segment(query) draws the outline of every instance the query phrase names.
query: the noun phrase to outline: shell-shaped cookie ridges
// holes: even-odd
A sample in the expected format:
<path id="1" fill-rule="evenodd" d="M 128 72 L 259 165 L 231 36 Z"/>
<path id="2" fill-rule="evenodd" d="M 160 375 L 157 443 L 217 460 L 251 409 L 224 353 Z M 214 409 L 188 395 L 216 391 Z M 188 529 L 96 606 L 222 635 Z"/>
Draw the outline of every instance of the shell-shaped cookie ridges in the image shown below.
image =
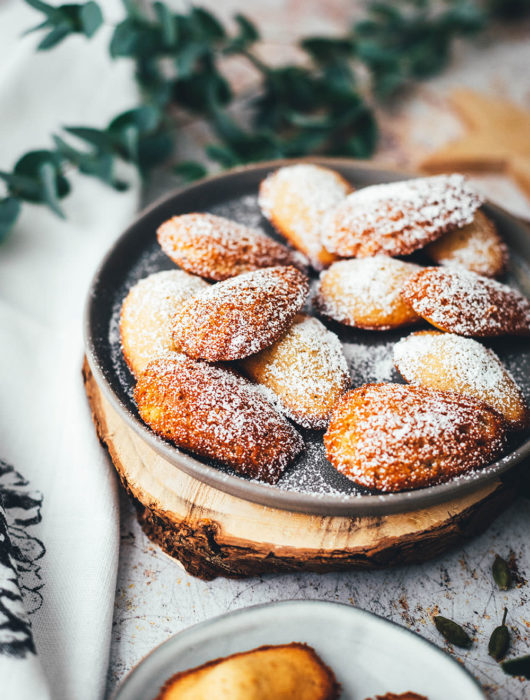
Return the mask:
<path id="1" fill-rule="evenodd" d="M 295 319 L 288 331 L 275 343 L 261 352 L 248 358 L 242 362 L 243 371 L 253 380 L 265 388 L 280 411 L 305 428 L 322 429 L 327 426 L 333 406 L 350 384 L 348 365 L 339 338 L 315 318 L 300 314 Z"/>
<path id="2" fill-rule="evenodd" d="M 209 285 L 202 279 L 181 270 L 170 270 L 154 273 L 142 279 L 132 287 L 123 302 L 120 317 L 120 334 L 122 350 L 126 361 L 132 373 L 137 377 L 151 359 L 172 349 L 171 324 L 174 313 L 186 299 L 207 289 Z"/>
<path id="3" fill-rule="evenodd" d="M 329 265 L 336 258 L 323 245 L 322 230 L 327 213 L 334 208 L 352 191 L 352 187 L 338 172 L 322 166 L 304 163 L 283 167 L 271 173 L 260 185 L 258 201 L 263 214 L 282 235 L 296 248 L 306 255 L 315 269 L 320 270 Z"/>
<path id="4" fill-rule="evenodd" d="M 179 447 L 201 456 L 217 460 L 243 474 L 274 484 L 287 467 L 303 449 L 303 440 L 292 425 L 275 410 L 255 386 L 240 376 L 224 368 L 193 360 L 179 353 L 169 353 L 152 361 L 140 376 L 135 391 L 135 398 L 141 417 L 155 433 L 173 442 Z"/>
<path id="5" fill-rule="evenodd" d="M 307 267 L 307 261 L 301 253 L 290 249 L 261 232 L 226 218 L 207 213 L 191 213 L 173 217 L 162 224 L 158 230 L 158 241 L 164 252 L 178 265 L 187 271 L 213 281 L 221 281 L 254 270 L 279 265 L 292 265 L 304 271 Z"/>
<path id="6" fill-rule="evenodd" d="M 379 253 L 391 256 L 407 255 L 431 242 L 446 232 L 471 223 L 477 209 L 484 200 L 460 174 L 436 176 L 376 185 L 361 189 L 349 195 L 327 218 L 323 231 L 323 243 L 329 251 L 345 257 L 368 257 Z"/>
<path id="7" fill-rule="evenodd" d="M 420 316 L 439 329 L 466 336 L 491 337 L 506 335 L 530 335 L 530 300 L 514 289 L 497 281 L 477 275 L 469 271 L 435 267 L 428 267 L 415 274 L 405 283 L 402 293 L 403 300 Z"/>
<path id="8" fill-rule="evenodd" d="M 368 384 L 347 393 L 341 398 L 333 412 L 329 427 L 324 438 L 327 456 L 336 469 L 355 482 L 369 488 L 386 492 L 400 491 L 425 487 L 440 483 L 490 463 L 500 456 L 506 444 L 505 421 L 495 410 L 483 402 L 452 392 L 439 391 L 419 386 L 392 384 Z"/>
<path id="9" fill-rule="evenodd" d="M 524 398 L 514 379 L 494 352 L 474 339 L 454 334 L 435 331 L 419 331 L 401 339 L 394 347 L 394 362 L 397 369 L 407 382 L 424 386 L 439 390 L 454 391 L 480 400 L 490 405 L 502 415 L 511 429 L 522 429 L 528 426 L 530 415 Z"/>
<path id="10" fill-rule="evenodd" d="M 277 340 L 288 327 L 304 303 L 309 289 L 307 277 L 294 267 L 273 267 L 247 273 L 216 284 L 180 308 L 173 319 L 173 340 L 175 348 L 196 359 L 204 359 L 210 361 L 226 361 L 240 359 L 260 351 Z"/>
<path id="11" fill-rule="evenodd" d="M 401 292 L 404 282 L 413 274 L 421 269 L 418 265 L 381 255 L 375 257 L 344 260 L 333 263 L 328 269 L 321 273 L 313 304 L 318 313 L 325 317 L 350 326 L 368 330 L 387 330 L 418 322 L 420 317 L 401 299 Z"/>
<path id="12" fill-rule="evenodd" d="M 465 269 L 487 277 L 500 277 L 505 273 L 509 258 L 508 248 L 497 232 L 494 222 L 478 209 L 471 224 L 452 230 L 426 246 L 425 252 L 435 263 L 445 266 Z"/>

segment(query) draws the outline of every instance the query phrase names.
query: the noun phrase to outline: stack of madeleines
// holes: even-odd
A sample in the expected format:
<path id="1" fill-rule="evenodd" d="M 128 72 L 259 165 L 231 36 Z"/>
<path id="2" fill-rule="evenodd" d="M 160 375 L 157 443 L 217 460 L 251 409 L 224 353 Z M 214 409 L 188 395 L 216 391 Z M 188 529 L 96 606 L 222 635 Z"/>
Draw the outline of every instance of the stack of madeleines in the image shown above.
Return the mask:
<path id="1" fill-rule="evenodd" d="M 301 164 L 280 168 L 261 183 L 258 202 L 264 215 L 292 248 L 237 222 L 206 213 L 192 213 L 173 217 L 158 228 L 158 244 L 180 269 L 155 273 L 135 284 L 122 304 L 120 329 L 124 357 L 136 379 L 135 398 L 140 415 L 153 431 L 189 452 L 226 464 L 239 473 L 273 484 L 305 448 L 298 428 L 323 430 L 327 458 L 335 468 L 359 485 L 387 493 L 429 486 L 491 463 L 503 453 L 509 432 L 527 428 L 530 415 L 519 387 L 495 354 L 474 338 L 530 334 L 530 302 L 516 290 L 493 279 L 504 274 L 509 254 L 492 221 L 479 208 L 483 201 L 461 174 L 445 175 L 371 186 L 356 190 L 338 173 L 317 165 Z M 395 344 L 394 363 L 407 384 L 376 383 L 350 389 L 348 366 L 338 337 L 310 312 L 324 319 L 368 331 L 396 329 L 426 321 L 439 330 L 418 330 Z M 421 249 L 435 265 L 426 267 L 402 258 Z M 316 291 L 308 303 L 310 269 L 321 271 Z"/>

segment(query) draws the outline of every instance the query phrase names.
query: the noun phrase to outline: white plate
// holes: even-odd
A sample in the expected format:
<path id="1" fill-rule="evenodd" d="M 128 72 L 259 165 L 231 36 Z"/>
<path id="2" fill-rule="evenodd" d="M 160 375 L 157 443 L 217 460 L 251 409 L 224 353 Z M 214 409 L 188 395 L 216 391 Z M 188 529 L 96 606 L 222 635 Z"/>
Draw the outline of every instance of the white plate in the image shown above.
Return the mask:
<path id="1" fill-rule="evenodd" d="M 463 699 L 468 700 L 485 700 L 486 696 L 475 679 L 457 662 L 440 649 L 409 630 L 373 614 L 348 605 L 321 601 L 286 601 L 241 609 L 196 625 L 172 637 L 154 650 L 130 672 L 114 696 L 114 700 L 152 700 L 166 680 L 177 672 L 198 666 L 210 660 L 269 644 L 289 643 L 294 641 L 308 643 L 333 670 L 343 689 L 340 700 L 360 700 L 389 692 L 400 693 L 411 691 L 425 695 L 431 700 Z"/>

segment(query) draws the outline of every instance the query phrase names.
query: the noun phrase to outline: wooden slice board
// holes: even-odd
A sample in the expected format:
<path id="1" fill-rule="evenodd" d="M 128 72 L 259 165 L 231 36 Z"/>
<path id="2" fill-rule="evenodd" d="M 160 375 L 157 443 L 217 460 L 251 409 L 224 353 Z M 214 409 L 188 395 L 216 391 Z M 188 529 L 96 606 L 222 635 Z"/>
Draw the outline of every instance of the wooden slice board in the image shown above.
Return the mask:
<path id="1" fill-rule="evenodd" d="M 85 386 L 98 436 L 105 446 L 125 488 L 133 499 L 141 526 L 149 538 L 182 564 L 190 574 L 206 580 L 219 576 L 234 577 L 254 576 L 263 573 L 307 570 L 322 572 L 351 568 L 374 568 L 420 562 L 437 556 L 463 539 L 480 533 L 515 499 L 516 488 L 512 483 L 495 481 L 475 492 L 443 504 L 401 514 L 375 517 L 347 517 L 310 515 L 271 508 L 243 500 L 213 488 L 184 473 L 155 452 L 129 427 L 110 405 L 96 383 L 85 360 L 83 371 Z"/>

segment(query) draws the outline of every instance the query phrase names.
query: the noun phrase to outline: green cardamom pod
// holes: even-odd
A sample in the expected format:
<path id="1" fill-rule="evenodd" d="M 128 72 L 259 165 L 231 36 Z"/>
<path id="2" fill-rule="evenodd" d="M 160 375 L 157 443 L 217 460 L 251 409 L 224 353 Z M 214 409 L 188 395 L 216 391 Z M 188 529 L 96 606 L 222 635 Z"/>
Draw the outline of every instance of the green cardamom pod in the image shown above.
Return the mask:
<path id="1" fill-rule="evenodd" d="M 507 590 L 511 587 L 512 579 L 511 571 L 507 562 L 498 555 L 496 555 L 492 567 L 492 571 L 493 577 L 497 585 L 500 590 Z"/>
<path id="2" fill-rule="evenodd" d="M 491 635 L 488 646 L 488 652 L 491 657 L 497 661 L 501 661 L 505 656 L 510 645 L 511 636 L 508 628 L 505 623 L 507 614 L 507 610 L 505 607 L 502 623 L 494 629 Z"/>
<path id="3" fill-rule="evenodd" d="M 530 680 L 530 654 L 502 662 L 501 666 L 505 673 L 514 676 L 522 676 Z"/>
<path id="4" fill-rule="evenodd" d="M 470 648 L 473 642 L 465 630 L 458 623 L 439 615 L 434 617 L 434 623 L 437 629 L 444 637 L 447 641 L 456 646 L 464 648 Z"/>

